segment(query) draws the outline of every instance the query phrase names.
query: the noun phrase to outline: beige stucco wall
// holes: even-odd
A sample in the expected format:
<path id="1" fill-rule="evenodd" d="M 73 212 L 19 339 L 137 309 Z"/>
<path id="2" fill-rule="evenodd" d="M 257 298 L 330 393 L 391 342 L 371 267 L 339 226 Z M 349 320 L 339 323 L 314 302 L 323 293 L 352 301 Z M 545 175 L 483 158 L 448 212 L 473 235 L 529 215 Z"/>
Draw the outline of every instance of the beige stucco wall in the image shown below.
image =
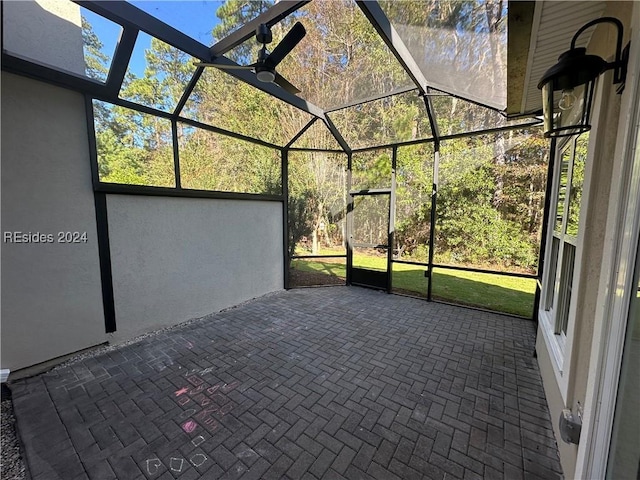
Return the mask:
<path id="1" fill-rule="evenodd" d="M 85 66 L 81 28 L 80 6 L 68 0 L 21 0 L 21 1 L 3 1 L 3 18 L 2 22 L 3 48 L 12 54 L 79 75 L 85 75 Z"/>
<path id="2" fill-rule="evenodd" d="M 3 238 L 1 256 L 2 297 L 1 302 L 1 368 L 15 370 L 89 347 L 106 341 L 103 312 L 95 213 L 91 177 L 84 96 L 80 94 L 33 80 L 2 72 L 1 190 Z M 13 232 L 51 235 L 51 243 L 13 243 L 4 236 Z M 58 232 L 87 232 L 87 243 L 58 243 Z"/>
<path id="3" fill-rule="evenodd" d="M 574 478 L 579 446 L 562 442 L 558 429 L 558 420 L 563 408 L 569 408 L 575 413 L 594 406 L 586 404 L 587 386 L 593 366 L 592 344 L 601 340 L 594 338 L 594 325 L 602 316 L 600 298 L 608 293 L 603 288 L 615 247 L 605 227 L 609 215 L 616 211 L 611 204 L 619 199 L 620 178 L 615 175 L 621 171 L 620 163 L 625 159 L 615 155 L 619 128 L 628 128 L 624 119 L 620 120 L 621 96 L 616 93 L 611 70 L 600 77 L 596 96 L 599 100 L 594 107 L 588 164 L 591 182 L 582 201 L 581 223 L 582 239 L 576 266 L 570 324 L 569 337 L 573 339 L 570 358 L 566 359 L 562 375 L 569 376 L 560 380 L 553 368 L 551 359 L 542 331 L 538 331 L 537 353 L 565 477 L 569 479 Z M 615 50 L 616 30 L 613 26 L 601 25 L 595 30 L 587 51 L 611 60 Z M 625 39 L 623 45 L 628 42 L 634 2 L 609 2 L 603 15 L 619 18 L 625 26 Z"/>
<path id="4" fill-rule="evenodd" d="M 284 283 L 282 204 L 279 202 L 109 195 L 107 199 L 117 330 L 111 337 L 114 341 L 126 340 L 139 333 L 206 315 L 282 288 Z"/>
<path id="5" fill-rule="evenodd" d="M 539 328 L 537 333 L 536 348 L 538 365 L 543 382 L 544 391 L 551 415 L 552 424 L 557 443 L 565 480 L 574 478 L 574 474 L 577 454 L 577 446 L 572 444 L 567 444 L 561 440 L 559 429 L 559 421 L 560 413 L 565 407 L 564 401 L 557 382 L 555 376 L 551 357 L 546 347 L 543 334 Z"/>

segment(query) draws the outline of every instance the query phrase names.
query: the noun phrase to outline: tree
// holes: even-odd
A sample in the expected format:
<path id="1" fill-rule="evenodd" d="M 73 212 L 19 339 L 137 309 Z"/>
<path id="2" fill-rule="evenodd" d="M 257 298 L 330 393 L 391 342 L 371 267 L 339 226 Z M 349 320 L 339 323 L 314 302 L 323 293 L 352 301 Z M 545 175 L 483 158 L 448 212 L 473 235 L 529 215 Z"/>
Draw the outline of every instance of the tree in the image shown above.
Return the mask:
<path id="1" fill-rule="evenodd" d="M 109 68 L 109 58 L 102 50 L 104 46 L 95 33 L 91 24 L 83 15 L 81 19 L 82 36 L 84 49 L 85 67 L 86 75 L 90 77 L 101 81 L 105 81 L 107 77 Z"/>

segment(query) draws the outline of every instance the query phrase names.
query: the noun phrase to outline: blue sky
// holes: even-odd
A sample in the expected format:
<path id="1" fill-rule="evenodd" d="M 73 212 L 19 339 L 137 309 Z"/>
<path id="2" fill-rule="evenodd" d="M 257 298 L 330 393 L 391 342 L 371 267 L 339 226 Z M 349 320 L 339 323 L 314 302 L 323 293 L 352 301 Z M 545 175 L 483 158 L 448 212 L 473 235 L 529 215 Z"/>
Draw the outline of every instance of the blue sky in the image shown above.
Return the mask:
<path id="1" fill-rule="evenodd" d="M 130 3 L 197 40 L 208 45 L 212 44 L 211 30 L 218 22 L 216 15 L 216 11 L 224 2 L 219 0 L 215 1 L 197 0 L 186 0 L 180 1 L 172 0 L 162 1 L 140 0 L 132 0 Z"/>
<path id="2" fill-rule="evenodd" d="M 195 39 L 208 46 L 212 44 L 211 30 L 219 21 L 216 15 L 216 11 L 224 2 L 220 0 L 213 1 L 203 0 L 184 0 L 180 1 L 174 0 L 155 1 L 147 0 L 132 0 L 130 3 Z M 98 37 L 103 44 L 103 52 L 111 58 L 115 49 L 120 32 L 120 27 L 86 9 L 82 8 L 82 15 L 86 17 Z M 144 52 L 150 45 L 150 36 L 140 33 L 130 64 L 130 69 L 138 76 L 142 76 L 145 67 Z"/>

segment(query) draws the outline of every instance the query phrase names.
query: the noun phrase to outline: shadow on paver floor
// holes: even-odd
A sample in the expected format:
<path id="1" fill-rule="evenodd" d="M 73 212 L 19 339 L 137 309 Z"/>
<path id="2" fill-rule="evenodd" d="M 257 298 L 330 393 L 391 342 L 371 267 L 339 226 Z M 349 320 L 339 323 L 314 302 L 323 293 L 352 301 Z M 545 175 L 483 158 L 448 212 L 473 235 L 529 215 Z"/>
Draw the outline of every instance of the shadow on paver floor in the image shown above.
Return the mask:
<path id="1" fill-rule="evenodd" d="M 376 479 L 445 478 L 562 479 L 562 475 L 538 369 L 534 357 L 535 328 L 530 321 L 351 287 L 293 290 L 263 297 L 234 308 L 76 363 L 12 384 L 15 409 L 29 469 L 34 480 L 197 478 L 294 479 L 372 478 Z"/>

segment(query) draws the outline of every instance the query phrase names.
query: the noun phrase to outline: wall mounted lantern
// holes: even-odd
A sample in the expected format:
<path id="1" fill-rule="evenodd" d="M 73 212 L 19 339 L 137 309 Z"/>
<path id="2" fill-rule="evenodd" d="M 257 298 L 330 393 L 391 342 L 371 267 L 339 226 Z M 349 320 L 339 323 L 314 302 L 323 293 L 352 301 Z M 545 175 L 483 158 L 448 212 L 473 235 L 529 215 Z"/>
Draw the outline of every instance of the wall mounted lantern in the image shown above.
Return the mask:
<path id="1" fill-rule="evenodd" d="M 623 25 L 618 19 L 611 17 L 602 17 L 586 24 L 577 31 L 572 40 L 570 49 L 559 56 L 558 63 L 547 70 L 538 84 L 538 88 L 542 90 L 545 137 L 560 137 L 578 134 L 590 130 L 591 126 L 589 122 L 595 84 L 597 77 L 606 70 L 614 69 L 614 84 L 622 84 L 618 89 L 618 93 L 622 92 L 626 75 L 629 45 L 622 49 Z M 586 48 L 576 48 L 575 44 L 578 37 L 588 28 L 596 24 L 605 22 L 612 23 L 617 27 L 617 42 L 614 62 L 607 62 L 599 56 L 586 54 Z"/>

